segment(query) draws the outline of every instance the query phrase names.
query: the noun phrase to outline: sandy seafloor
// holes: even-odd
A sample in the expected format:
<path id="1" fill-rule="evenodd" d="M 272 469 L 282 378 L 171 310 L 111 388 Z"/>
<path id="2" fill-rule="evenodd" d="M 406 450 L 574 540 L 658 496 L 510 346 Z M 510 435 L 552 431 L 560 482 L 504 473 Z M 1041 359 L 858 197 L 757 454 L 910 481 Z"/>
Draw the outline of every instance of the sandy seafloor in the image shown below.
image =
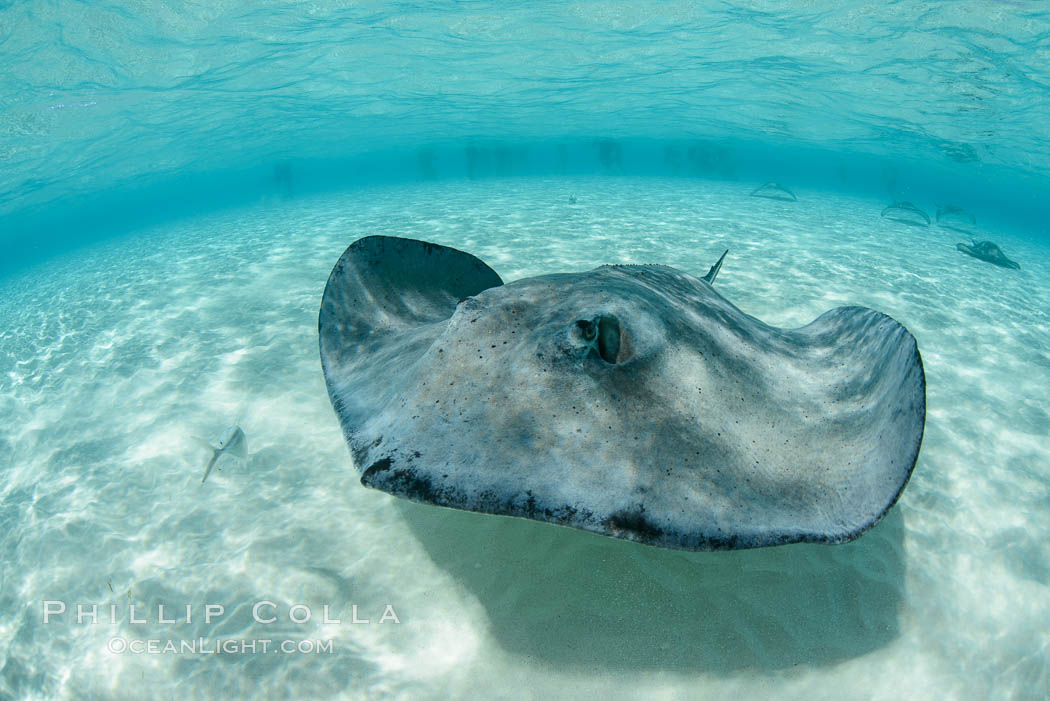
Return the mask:
<path id="1" fill-rule="evenodd" d="M 272 202 L 171 223 L 71 253 L 2 282 L 0 293 L 0 698 L 381 698 L 1045 698 L 1050 688 L 1050 249 L 1021 236 L 977 229 L 1022 264 L 1022 271 L 998 269 L 954 250 L 965 235 L 935 225 L 924 229 L 879 218 L 882 201 L 799 190 L 797 204 L 750 198 L 751 185 L 690 180 L 608 178 L 427 183 Z M 413 505 L 360 486 L 325 391 L 317 350 L 317 310 L 329 270 L 348 243 L 368 233 L 416 237 L 460 248 L 481 257 L 506 279 L 617 262 L 662 262 L 702 276 L 725 247 L 732 249 L 715 286 L 741 309 L 774 325 L 799 327 L 834 305 L 860 304 L 884 311 L 905 324 L 919 340 L 928 383 L 926 432 L 918 464 L 899 505 L 875 529 L 851 544 L 692 554 L 662 550 L 540 524 Z M 178 640 L 205 639 L 333 640 L 331 654 L 113 654 L 110 638 Z M 227 460 L 201 485 L 206 453 L 193 437 L 214 438 L 233 421 L 244 427 L 251 456 L 244 463 Z M 118 606 L 119 624 L 77 624 L 73 612 L 43 624 L 43 600 Z M 249 608 L 262 599 L 278 603 L 279 624 L 252 624 Z M 288 607 L 307 604 L 315 617 L 305 626 L 287 622 Z M 129 602 L 147 609 L 149 624 L 127 624 Z M 225 605 L 221 619 L 203 624 L 204 604 Z M 176 610 L 177 624 L 157 623 L 157 604 Z M 377 623 L 389 603 L 401 622 Z M 319 623 L 324 603 L 342 623 Z M 371 623 L 351 624 L 351 604 Z M 193 622 L 182 621 L 185 604 L 195 606 Z"/>

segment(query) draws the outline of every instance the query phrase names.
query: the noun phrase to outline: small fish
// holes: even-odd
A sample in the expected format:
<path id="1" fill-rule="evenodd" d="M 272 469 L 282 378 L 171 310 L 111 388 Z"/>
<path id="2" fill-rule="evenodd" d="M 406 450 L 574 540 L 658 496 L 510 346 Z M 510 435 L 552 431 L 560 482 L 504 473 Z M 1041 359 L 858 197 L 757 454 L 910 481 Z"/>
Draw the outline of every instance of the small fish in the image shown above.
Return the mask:
<path id="1" fill-rule="evenodd" d="M 219 457 L 227 452 L 240 458 L 245 458 L 247 453 L 246 438 L 242 429 L 235 425 L 225 429 L 219 438 L 217 446 L 213 446 L 209 443 L 202 441 L 206 447 L 212 450 L 213 454 L 208 463 L 202 481 L 203 485 Z"/>

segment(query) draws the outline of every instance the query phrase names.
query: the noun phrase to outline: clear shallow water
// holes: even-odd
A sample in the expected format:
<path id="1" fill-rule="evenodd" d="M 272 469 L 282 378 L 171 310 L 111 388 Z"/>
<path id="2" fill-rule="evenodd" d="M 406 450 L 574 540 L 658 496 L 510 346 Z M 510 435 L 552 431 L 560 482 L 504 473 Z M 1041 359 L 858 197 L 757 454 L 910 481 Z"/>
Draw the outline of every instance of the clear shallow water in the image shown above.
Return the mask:
<path id="1" fill-rule="evenodd" d="M 757 0 L 710 3 L 547 1 L 518 6 L 478 0 L 450 3 L 216 1 L 127 8 L 118 5 L 56 0 L 0 3 L 0 260 L 41 247 L 52 253 L 115 228 L 135 229 L 159 210 L 182 215 L 199 207 L 251 201 L 267 188 L 276 164 L 293 161 L 303 187 L 328 188 L 362 180 L 427 178 L 430 148 L 454 143 L 457 155 L 436 156 L 435 174 L 462 173 L 464 146 L 606 139 L 682 140 L 717 154 L 705 175 L 735 169 L 739 177 L 759 179 L 787 167 L 796 185 L 823 180 L 838 189 L 837 172 L 870 160 L 862 188 L 902 199 L 948 179 L 953 197 L 988 203 L 984 217 L 1024 210 L 1019 218 L 1032 234 L 1046 237 L 1050 179 L 1050 12 L 1044 3 L 1019 0 L 842 3 L 837 0 Z M 557 172 L 557 158 L 548 154 L 507 165 L 517 171 Z M 669 173 L 661 143 L 648 158 L 647 169 Z"/>
<path id="2" fill-rule="evenodd" d="M 164 3 L 135 8 L 70 0 L 0 3 L 0 698 L 278 697 L 633 698 L 1045 698 L 1050 696 L 1050 403 L 1050 126 L 1050 9 L 1027 0 L 654 2 L 415 3 L 259 2 Z M 875 530 L 849 545 L 686 555 L 530 523 L 413 506 L 359 486 L 328 402 L 317 356 L 317 307 L 331 265 L 351 240 L 373 233 L 413 236 L 458 247 L 488 261 L 505 279 L 614 262 L 660 262 L 702 275 L 725 247 L 732 249 L 717 286 L 730 301 L 771 324 L 798 327 L 836 304 L 863 304 L 894 315 L 919 339 L 929 386 L 923 453 L 903 500 Z M 113 638 L 332 640 L 331 654 L 135 655 L 106 650 Z M 972 233 L 894 223 L 877 215 L 892 200 L 962 204 L 978 216 Z M 194 436 L 213 440 L 233 421 L 248 432 L 248 461 L 226 461 L 201 485 L 207 454 Z M 41 620 L 44 599 L 118 607 L 118 625 Z M 1022 271 L 999 270 L 955 251 L 971 234 L 998 242 Z M 792 205 L 746 196 L 767 179 L 786 182 L 801 198 Z M 255 624 L 250 609 L 260 599 L 276 602 L 280 623 Z M 309 624 L 287 621 L 293 603 L 311 606 Z M 145 625 L 126 623 L 131 603 L 150 610 Z M 205 604 L 226 606 L 218 621 L 203 621 Z M 161 603 L 181 622 L 156 622 Z M 326 603 L 343 623 L 320 622 Z M 389 604 L 401 623 L 378 623 Z"/>
<path id="3" fill-rule="evenodd" d="M 475 136 L 698 136 L 816 143 L 839 150 L 941 155 L 955 162 L 1005 164 L 1021 170 L 1048 171 L 1050 14 L 1039 2 L 980 0 L 950 2 L 842 4 L 833 0 L 681 3 L 536 2 L 523 7 L 480 1 L 429 4 L 319 0 L 306 5 L 259 2 L 171 3 L 144 11 L 58 0 L 0 5 L 0 44 L 8 63 L 3 80 L 5 153 L 17 165 L 30 158 L 37 167 L 38 188 L 67 172 L 97 178 L 140 174 L 140 158 L 127 159 L 116 146 L 134 143 L 136 156 L 152 155 L 158 169 L 219 168 L 229 157 L 320 155 L 339 142 L 343 153 L 377 141 L 426 142 Z"/>
<path id="4" fill-rule="evenodd" d="M 0 416 L 0 454 L 10 455 L 0 490 L 0 693 L 16 697 L 65 698 L 218 697 L 268 692 L 279 696 L 538 697 L 869 697 L 1042 698 L 1050 686 L 1050 546 L 1049 419 L 1044 391 L 1050 380 L 1050 251 L 1028 237 L 987 231 L 1023 269 L 1001 271 L 955 251 L 966 236 L 937 226 L 917 228 L 878 217 L 884 201 L 800 190 L 797 204 L 749 198 L 750 185 L 667 178 L 496 179 L 396 186 L 258 205 L 150 228 L 6 279 L 0 292 Z M 918 339 L 929 383 L 926 434 L 916 471 L 900 503 L 876 529 L 851 544 L 688 555 L 526 522 L 413 506 L 359 486 L 326 395 L 316 350 L 316 308 L 330 268 L 348 242 L 374 232 L 416 237 L 462 248 L 491 264 L 504 279 L 615 262 L 658 262 L 701 275 L 725 247 L 731 248 L 717 288 L 743 310 L 777 326 L 800 326 L 832 306 L 857 303 L 884 311 L 904 323 Z M 247 638 L 332 639 L 334 652 L 326 655 L 112 655 L 106 645 L 114 635 L 132 638 Z M 148 625 L 78 625 L 70 619 L 41 623 L 43 599 L 102 604 L 136 602 L 153 610 Z M 213 438 L 233 420 L 245 428 L 251 455 L 246 464 L 228 462 L 200 485 L 206 454 L 191 437 Z M 262 600 L 310 605 L 316 619 L 307 625 L 251 623 L 250 606 Z M 193 623 L 156 624 L 156 605 L 200 607 Z M 209 626 L 198 619 L 205 603 L 223 604 L 228 615 Z M 343 621 L 337 626 L 317 622 L 324 603 Z M 377 624 L 386 604 L 394 605 L 401 623 Z M 351 604 L 372 623 L 349 624 Z"/>

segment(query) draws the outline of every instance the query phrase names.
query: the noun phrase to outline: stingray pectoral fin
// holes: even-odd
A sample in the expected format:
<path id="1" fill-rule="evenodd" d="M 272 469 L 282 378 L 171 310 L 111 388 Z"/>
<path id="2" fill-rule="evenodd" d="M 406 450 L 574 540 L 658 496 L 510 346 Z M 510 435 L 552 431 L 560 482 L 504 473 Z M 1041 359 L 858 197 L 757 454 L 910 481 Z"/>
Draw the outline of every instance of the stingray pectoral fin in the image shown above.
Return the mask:
<path id="1" fill-rule="evenodd" d="M 331 399 L 338 412 L 373 411 L 377 399 L 368 393 L 384 394 L 397 390 L 396 384 L 383 378 L 405 373 L 412 359 L 422 354 L 441 330 L 442 325 L 459 306 L 469 306 L 471 297 L 487 289 L 502 285 L 502 280 L 488 265 L 472 255 L 447 247 L 417 240 L 385 236 L 368 236 L 354 242 L 345 250 L 330 274 L 321 303 L 319 318 L 319 342 L 321 359 Z M 335 387 L 355 384 L 355 392 L 337 393 Z"/>
<path id="2" fill-rule="evenodd" d="M 925 376 L 917 343 L 907 329 L 889 316 L 861 307 L 843 307 L 828 311 L 809 325 L 797 331 L 811 350 L 819 348 L 820 360 L 800 364 L 812 382 L 811 389 L 823 408 L 818 417 L 816 435 L 822 436 L 827 454 L 808 458 L 811 465 L 825 464 L 825 473 L 812 481 L 827 498 L 814 501 L 823 505 L 817 541 L 844 542 L 853 539 L 876 524 L 896 502 L 908 482 L 917 459 L 925 426 Z"/>
<path id="3" fill-rule="evenodd" d="M 347 248 L 333 269 L 323 295 L 319 320 L 320 343 L 322 359 L 327 362 L 340 362 L 370 343 L 375 337 L 447 319 L 459 302 L 488 288 L 501 285 L 502 281 L 492 269 L 475 257 L 452 248 L 411 239 L 383 236 L 369 236 L 356 241 Z"/>
<path id="4" fill-rule="evenodd" d="M 246 459 L 248 454 L 247 450 L 246 439 L 243 437 L 229 447 L 228 452 L 239 459 Z"/>

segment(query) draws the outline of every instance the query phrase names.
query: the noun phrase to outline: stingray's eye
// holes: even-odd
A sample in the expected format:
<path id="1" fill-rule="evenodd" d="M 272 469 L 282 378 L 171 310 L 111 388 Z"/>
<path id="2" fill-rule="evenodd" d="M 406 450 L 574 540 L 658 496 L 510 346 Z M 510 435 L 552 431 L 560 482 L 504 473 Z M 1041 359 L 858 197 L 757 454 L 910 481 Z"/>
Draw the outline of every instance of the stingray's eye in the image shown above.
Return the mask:
<path id="1" fill-rule="evenodd" d="M 575 323 L 580 330 L 583 339 L 588 342 L 594 341 L 598 333 L 597 326 L 592 321 L 586 320 L 579 320 Z"/>

